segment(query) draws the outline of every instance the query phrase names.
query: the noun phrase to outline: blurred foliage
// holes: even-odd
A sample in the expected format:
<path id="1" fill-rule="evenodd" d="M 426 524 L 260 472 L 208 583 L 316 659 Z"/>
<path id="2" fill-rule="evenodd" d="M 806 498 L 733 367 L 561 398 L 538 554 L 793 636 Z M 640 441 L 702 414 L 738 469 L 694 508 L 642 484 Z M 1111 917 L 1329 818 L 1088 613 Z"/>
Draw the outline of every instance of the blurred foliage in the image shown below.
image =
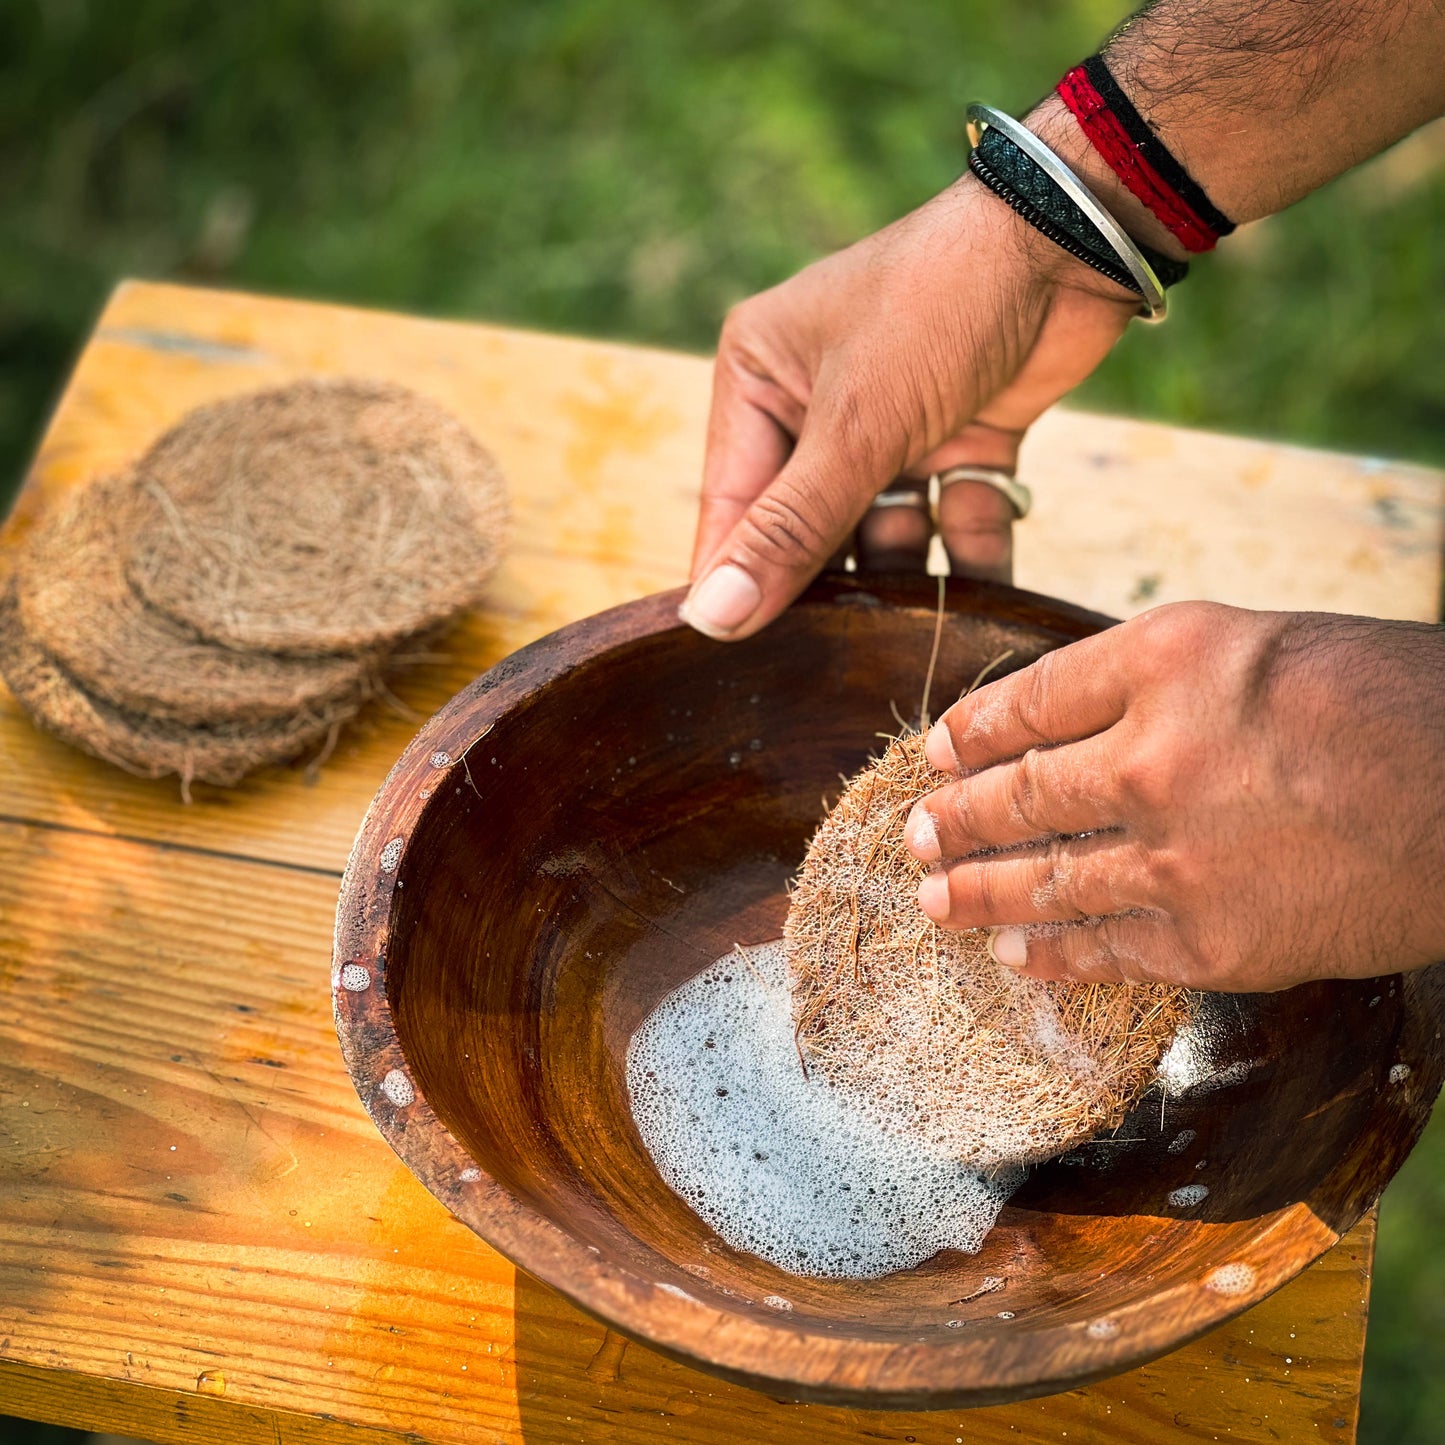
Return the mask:
<path id="1" fill-rule="evenodd" d="M 549 0 L 258 0 L 230 7 L 193 0 L 0 0 L 0 500 L 25 463 L 70 362 L 112 284 L 123 275 L 167 277 L 708 349 L 727 306 L 920 203 L 960 172 L 962 107 L 972 97 L 1022 109 L 1123 17 L 1124 5 L 1096 0 L 790 0 Z M 1445 131 L 1438 124 L 1283 215 L 1239 233 L 1181 287 L 1165 328 L 1136 327 L 1078 397 L 1084 405 L 1352 450 L 1445 461 Z M 1400 1445 L 1426 1441 L 1445 1412 L 1445 1136 L 1438 1125 L 1387 1198 L 1371 1330 L 1364 1439 Z"/>
<path id="2" fill-rule="evenodd" d="M 167 276 L 708 349 L 726 306 L 921 202 L 960 170 L 962 106 L 975 95 L 1022 108 L 1120 19 L 1121 6 L 1101 0 L 1037 0 L 1009 6 L 924 0 L 551 0 L 262 0 L 234 7 L 176 0 L 0 0 L 0 477 L 15 475 L 93 314 L 118 275 Z M 1195 270 L 1163 330 L 1137 327 L 1080 397 L 1086 405 L 1371 452 L 1445 460 L 1445 247 L 1445 135 L 1436 128 L 1286 214 L 1244 233 Z"/>
<path id="3" fill-rule="evenodd" d="M 1367 1339 L 1360 1445 L 1438 1445 L 1445 1436 L 1445 1266 L 1445 1108 L 1437 1107 L 1426 1133 L 1383 1197 Z"/>

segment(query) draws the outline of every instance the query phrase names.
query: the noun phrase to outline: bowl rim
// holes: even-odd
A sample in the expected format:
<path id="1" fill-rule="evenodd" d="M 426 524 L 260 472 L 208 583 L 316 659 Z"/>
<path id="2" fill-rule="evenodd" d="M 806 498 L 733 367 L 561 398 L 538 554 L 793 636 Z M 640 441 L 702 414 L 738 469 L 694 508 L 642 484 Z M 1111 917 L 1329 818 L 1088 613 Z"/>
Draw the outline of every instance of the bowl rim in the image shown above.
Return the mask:
<path id="1" fill-rule="evenodd" d="M 1249 1285 L 1229 1294 L 1198 1280 L 1178 1281 L 1095 1320 L 1041 1323 L 1028 1328 L 1026 1350 L 973 1329 L 883 1341 L 842 1338 L 806 1317 L 780 1311 L 776 1320 L 718 1308 L 672 1281 L 648 1279 L 602 1256 L 511 1194 L 476 1162 L 430 1107 L 407 1066 L 385 991 L 385 957 L 402 861 L 430 797 L 444 787 L 465 785 L 465 752 L 525 697 L 620 646 L 685 628 L 676 613 L 685 587 L 638 599 L 571 623 L 507 656 L 460 691 L 422 726 L 384 780 L 359 827 L 339 891 L 331 975 L 334 1015 L 342 1055 L 364 1108 L 385 1140 L 428 1190 L 493 1249 L 606 1325 L 670 1357 L 773 1395 L 877 1409 L 977 1406 L 1054 1393 L 1122 1372 L 1178 1348 L 1258 1303 L 1328 1252 L 1367 1209 L 1368 1202 L 1338 1231 L 1300 1200 L 1256 1219 Z M 1117 621 L 1061 601 L 998 584 L 947 579 L 948 610 L 996 615 L 999 603 L 1059 634 L 1083 637 Z M 794 606 L 885 605 L 932 609 L 937 603 L 936 578 L 838 574 L 814 582 Z"/>

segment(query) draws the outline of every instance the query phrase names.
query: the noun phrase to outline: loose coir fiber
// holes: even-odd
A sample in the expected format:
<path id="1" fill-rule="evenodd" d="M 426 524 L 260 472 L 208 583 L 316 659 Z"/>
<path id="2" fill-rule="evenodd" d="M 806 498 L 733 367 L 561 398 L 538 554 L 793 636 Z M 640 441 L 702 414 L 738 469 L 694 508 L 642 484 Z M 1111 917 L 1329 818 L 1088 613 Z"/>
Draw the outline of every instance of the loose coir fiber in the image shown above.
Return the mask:
<path id="1" fill-rule="evenodd" d="M 196 408 L 136 462 L 137 495 L 128 576 L 141 597 L 203 637 L 231 647 L 304 655 L 373 649 L 393 643 L 475 603 L 501 557 L 507 526 L 505 486 L 493 459 L 454 417 L 427 399 L 390 384 L 353 380 L 311 380 Z"/>
<path id="2" fill-rule="evenodd" d="M 893 740 L 882 757 L 853 778 L 813 839 L 793 892 L 784 932 L 798 1047 L 807 1065 L 841 1088 L 882 1127 L 906 1130 L 930 1148 L 985 1170 L 1046 1159 L 1103 1130 L 1114 1128 L 1153 1082 L 1163 1050 L 1189 1013 L 1186 991 L 1163 985 L 1117 985 L 1033 981 L 995 963 L 987 952 L 987 931 L 953 932 L 936 927 L 918 908 L 915 890 L 925 870 L 904 845 L 904 828 L 912 803 L 952 780 L 926 762 L 921 734 Z"/>
<path id="3" fill-rule="evenodd" d="M 194 725 L 261 722 L 306 713 L 332 718 L 370 694 L 375 659 L 357 654 L 303 657 L 230 649 L 205 640 L 141 600 L 126 581 L 125 566 L 135 505 L 133 477 L 98 482 L 76 493 L 64 507 L 49 515 L 31 536 L 14 572 L 18 614 L 25 633 L 91 695 L 124 711 L 158 721 Z"/>

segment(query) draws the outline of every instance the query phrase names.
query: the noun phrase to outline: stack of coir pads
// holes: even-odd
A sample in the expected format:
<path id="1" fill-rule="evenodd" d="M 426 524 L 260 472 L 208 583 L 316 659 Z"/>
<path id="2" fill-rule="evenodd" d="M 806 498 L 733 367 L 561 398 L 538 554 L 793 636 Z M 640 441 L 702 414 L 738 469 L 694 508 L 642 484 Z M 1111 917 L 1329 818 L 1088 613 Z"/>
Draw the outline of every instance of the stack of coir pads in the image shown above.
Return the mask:
<path id="1" fill-rule="evenodd" d="M 371 697 L 396 650 L 474 604 L 500 558 L 506 531 L 506 489 L 493 459 L 457 420 L 438 406 L 402 388 L 365 380 L 303 382 L 198 408 L 160 439 L 125 475 L 85 487 L 32 532 L 0 594 L 0 673 L 39 725 L 94 755 L 143 777 L 179 776 L 186 795 L 193 780 L 231 786 L 254 768 L 328 750 L 339 728 Z"/>

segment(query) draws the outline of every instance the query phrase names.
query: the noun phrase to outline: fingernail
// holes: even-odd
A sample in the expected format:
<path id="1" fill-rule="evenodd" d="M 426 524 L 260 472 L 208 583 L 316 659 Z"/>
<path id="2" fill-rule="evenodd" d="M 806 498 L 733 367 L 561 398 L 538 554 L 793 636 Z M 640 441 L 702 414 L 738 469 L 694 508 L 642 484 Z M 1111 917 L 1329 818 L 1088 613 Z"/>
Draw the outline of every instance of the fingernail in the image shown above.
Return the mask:
<path id="1" fill-rule="evenodd" d="M 935 923 L 945 923 L 949 914 L 949 888 L 946 874 L 942 870 L 928 873 L 919 884 L 917 897 L 920 908 Z"/>
<path id="2" fill-rule="evenodd" d="M 708 637 L 724 641 L 751 618 L 761 604 L 762 594 L 757 582 L 742 568 L 732 563 L 726 563 L 716 568 L 692 590 L 679 610 L 680 619 Z"/>
<path id="3" fill-rule="evenodd" d="M 1016 927 L 993 928 L 989 933 L 988 950 L 995 962 L 1012 969 L 1021 969 L 1027 963 L 1027 938 L 1024 929 Z"/>
<path id="4" fill-rule="evenodd" d="M 926 760 L 937 770 L 947 772 L 960 772 L 960 766 L 950 733 L 943 723 L 934 723 L 927 736 L 924 749 Z"/>
<path id="5" fill-rule="evenodd" d="M 920 861 L 927 863 L 939 861 L 942 856 L 938 836 L 936 821 L 927 807 L 920 803 L 912 807 L 905 830 L 905 840 L 908 847 Z"/>

